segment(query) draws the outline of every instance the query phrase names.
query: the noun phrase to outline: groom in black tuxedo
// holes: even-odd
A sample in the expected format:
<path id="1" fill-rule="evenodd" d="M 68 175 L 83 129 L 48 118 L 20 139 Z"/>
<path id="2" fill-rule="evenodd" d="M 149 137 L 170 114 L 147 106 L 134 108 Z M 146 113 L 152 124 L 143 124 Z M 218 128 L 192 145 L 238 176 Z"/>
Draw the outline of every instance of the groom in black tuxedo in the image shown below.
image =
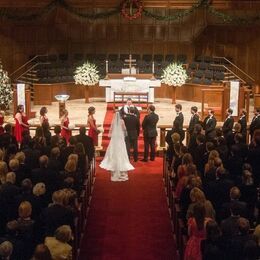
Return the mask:
<path id="1" fill-rule="evenodd" d="M 158 115 L 154 113 L 155 109 L 155 107 L 154 105 L 150 105 L 148 108 L 148 115 L 146 115 L 142 123 L 142 127 L 144 136 L 144 159 L 141 161 L 147 162 L 148 160 L 149 148 L 150 146 L 150 160 L 153 161 L 154 161 L 155 157 L 155 146 L 156 138 L 157 134 L 156 125 L 159 119 Z"/>
<path id="2" fill-rule="evenodd" d="M 126 114 L 124 118 L 123 116 L 123 120 L 124 120 L 127 132 L 126 141 L 126 145 L 129 158 L 130 160 L 130 150 L 132 146 L 133 148 L 133 153 L 134 161 L 136 162 L 138 159 L 138 138 L 140 131 L 140 125 L 139 118 L 135 115 L 135 111 L 134 107 L 130 107 L 129 110 L 129 114 Z"/>

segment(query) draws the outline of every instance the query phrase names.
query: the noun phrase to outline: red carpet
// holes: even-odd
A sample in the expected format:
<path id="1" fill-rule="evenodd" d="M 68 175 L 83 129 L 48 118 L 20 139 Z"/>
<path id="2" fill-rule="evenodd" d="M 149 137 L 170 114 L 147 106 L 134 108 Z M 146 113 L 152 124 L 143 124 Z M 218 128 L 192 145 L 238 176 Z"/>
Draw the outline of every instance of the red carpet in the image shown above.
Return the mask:
<path id="1" fill-rule="evenodd" d="M 137 168 L 133 171 L 129 172 L 129 181 L 125 182 L 110 182 L 110 175 L 107 171 L 103 170 L 98 167 L 100 160 L 97 161 L 97 173 L 85 235 L 81 247 L 81 260 L 90 259 L 118 260 L 129 259 L 129 260 L 176 259 L 176 247 L 171 232 L 171 227 L 170 220 L 162 178 L 162 158 L 156 158 L 156 161 L 147 163 L 139 162 L 132 164 Z"/>
<path id="2" fill-rule="evenodd" d="M 104 131 L 102 139 L 102 142 L 103 150 L 107 150 L 106 149 L 109 143 L 109 139 L 108 135 L 113 117 L 114 115 L 114 111 L 113 104 L 111 103 L 107 103 L 107 109 L 103 124 Z M 143 140 L 142 130 L 140 128 L 140 133 L 138 141 L 138 145 L 139 153 L 141 152 L 142 153 L 144 149 Z M 146 114 L 146 110 L 142 110 L 144 111 L 140 111 L 140 125 L 142 122 L 144 117 L 147 113 Z M 147 106 L 145 104 L 140 106 L 144 107 L 143 108 Z"/>

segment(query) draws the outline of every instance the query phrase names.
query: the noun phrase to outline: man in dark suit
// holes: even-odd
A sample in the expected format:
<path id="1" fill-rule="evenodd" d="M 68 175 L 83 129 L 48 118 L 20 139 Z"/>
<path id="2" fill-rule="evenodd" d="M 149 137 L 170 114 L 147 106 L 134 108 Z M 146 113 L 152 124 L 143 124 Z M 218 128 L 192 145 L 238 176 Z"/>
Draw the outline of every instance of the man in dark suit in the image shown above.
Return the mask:
<path id="1" fill-rule="evenodd" d="M 75 136 L 77 140 L 78 143 L 82 143 L 84 147 L 86 154 L 88 157 L 89 162 L 91 162 L 94 156 L 95 150 L 92 138 L 86 135 L 86 128 L 84 127 L 80 127 L 79 132 L 79 134 Z"/>
<path id="2" fill-rule="evenodd" d="M 183 126 L 184 118 L 182 111 L 182 105 L 180 104 L 176 104 L 175 106 L 176 116 L 173 122 L 173 128 L 176 128 L 176 124 L 177 125 L 179 129 L 176 129 L 176 131 L 180 130 L 181 131 L 183 130 Z"/>
<path id="3" fill-rule="evenodd" d="M 77 142 L 77 140 L 75 136 L 71 136 L 69 139 L 69 145 L 62 150 L 61 151 L 60 157 L 62 165 L 63 169 L 65 165 L 70 154 L 72 154 L 74 152 L 75 146 Z"/>
<path id="4" fill-rule="evenodd" d="M 0 135 L 0 148 L 2 148 L 6 149 L 12 144 L 14 144 L 18 149 L 18 145 L 16 139 L 12 134 L 12 128 L 11 124 L 6 124 L 4 128 L 4 133 Z"/>
<path id="5" fill-rule="evenodd" d="M 121 117 L 122 118 L 123 118 L 130 113 L 130 107 L 133 107 L 134 111 L 134 116 L 135 114 L 138 119 L 140 118 L 140 114 L 137 108 L 133 105 L 132 100 L 131 98 L 128 98 L 126 104 L 127 105 L 125 105 L 121 108 L 119 112 Z"/>
<path id="6" fill-rule="evenodd" d="M 140 131 L 140 124 L 139 120 L 135 114 L 134 115 L 135 110 L 134 107 L 130 107 L 129 114 L 128 114 L 122 119 L 124 120 L 127 132 L 126 141 L 126 145 L 129 158 L 130 160 L 130 150 L 132 146 L 133 148 L 133 153 L 134 161 L 136 162 L 138 159 L 138 138 Z"/>
<path id="7" fill-rule="evenodd" d="M 141 161 L 148 162 L 149 146 L 151 150 L 150 153 L 150 160 L 153 161 L 154 161 L 155 157 L 155 143 L 157 134 L 156 125 L 159 119 L 158 115 L 154 113 L 155 109 L 155 107 L 154 105 L 150 105 L 148 108 L 148 115 L 146 115 L 142 123 L 142 127 L 144 136 L 144 159 Z"/>
<path id="8" fill-rule="evenodd" d="M 256 108 L 254 111 L 254 116 L 251 122 L 250 127 L 250 133 L 252 139 L 254 132 L 256 129 L 260 129 L 260 108 Z"/>
<path id="9" fill-rule="evenodd" d="M 228 142 L 231 137 L 232 140 L 232 132 L 234 123 L 234 119 L 232 115 L 233 111 L 231 108 L 228 108 L 226 111 L 226 118 L 222 127 L 222 131 L 225 139 L 227 142 L 228 143 L 230 142 Z"/>
<path id="10" fill-rule="evenodd" d="M 40 219 L 44 228 L 44 234 L 46 235 L 53 236 L 56 229 L 61 226 L 64 225 L 69 225 L 73 230 L 74 226 L 74 220 L 73 211 L 65 207 L 63 203 L 63 199 L 62 190 L 59 190 L 54 192 L 52 196 L 53 204 L 43 210 Z"/>
<path id="11" fill-rule="evenodd" d="M 212 141 L 216 136 L 216 126 L 217 122 L 215 117 L 214 116 L 214 110 L 210 109 L 208 111 L 208 116 L 204 119 L 203 126 L 203 127 L 205 131 L 206 140 L 208 141 Z"/>
<path id="12" fill-rule="evenodd" d="M 243 142 L 246 143 L 247 129 L 247 113 L 245 109 L 242 109 L 240 114 L 240 118 L 239 118 L 238 122 L 241 126 L 241 133 L 243 137 Z"/>
<path id="13" fill-rule="evenodd" d="M 192 114 L 189 124 L 188 130 L 190 137 L 193 134 L 194 128 L 196 124 L 199 124 L 200 118 L 198 114 L 198 108 L 196 106 L 192 106 L 194 107 L 191 107 L 191 116 Z"/>

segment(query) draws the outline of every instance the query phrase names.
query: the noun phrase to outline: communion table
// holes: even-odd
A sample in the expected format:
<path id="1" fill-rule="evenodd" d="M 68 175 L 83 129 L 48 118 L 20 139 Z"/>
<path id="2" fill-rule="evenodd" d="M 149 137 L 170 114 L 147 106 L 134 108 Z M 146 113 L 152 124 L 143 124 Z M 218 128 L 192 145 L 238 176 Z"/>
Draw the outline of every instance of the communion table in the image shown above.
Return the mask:
<path id="1" fill-rule="evenodd" d="M 99 81 L 99 86 L 106 88 L 106 102 L 114 102 L 114 92 L 127 92 L 131 93 L 131 98 L 135 101 L 140 101 L 140 93 L 144 93 L 144 97 L 146 97 L 148 92 L 148 102 L 154 103 L 154 88 L 162 86 L 160 80 L 154 79 L 152 74 L 132 74 L 128 76 L 120 74 L 108 74 L 108 78 Z M 138 95 L 135 96 L 132 94 L 136 92 Z M 126 99 L 129 97 L 125 94 L 124 97 Z M 122 101 L 121 100 L 120 96 L 118 101 Z"/>

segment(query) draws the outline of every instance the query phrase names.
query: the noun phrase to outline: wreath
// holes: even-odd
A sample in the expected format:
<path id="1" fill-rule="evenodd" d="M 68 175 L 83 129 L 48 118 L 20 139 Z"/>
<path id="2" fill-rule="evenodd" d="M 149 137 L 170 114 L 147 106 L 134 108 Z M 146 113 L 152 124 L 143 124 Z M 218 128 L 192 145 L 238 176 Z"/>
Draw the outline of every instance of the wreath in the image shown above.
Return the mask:
<path id="1" fill-rule="evenodd" d="M 121 15 L 122 13 L 123 17 L 129 20 L 132 20 L 137 18 L 141 16 L 142 14 L 143 8 L 142 1 L 140 0 L 124 0 L 124 2 L 122 4 L 121 11 Z"/>

